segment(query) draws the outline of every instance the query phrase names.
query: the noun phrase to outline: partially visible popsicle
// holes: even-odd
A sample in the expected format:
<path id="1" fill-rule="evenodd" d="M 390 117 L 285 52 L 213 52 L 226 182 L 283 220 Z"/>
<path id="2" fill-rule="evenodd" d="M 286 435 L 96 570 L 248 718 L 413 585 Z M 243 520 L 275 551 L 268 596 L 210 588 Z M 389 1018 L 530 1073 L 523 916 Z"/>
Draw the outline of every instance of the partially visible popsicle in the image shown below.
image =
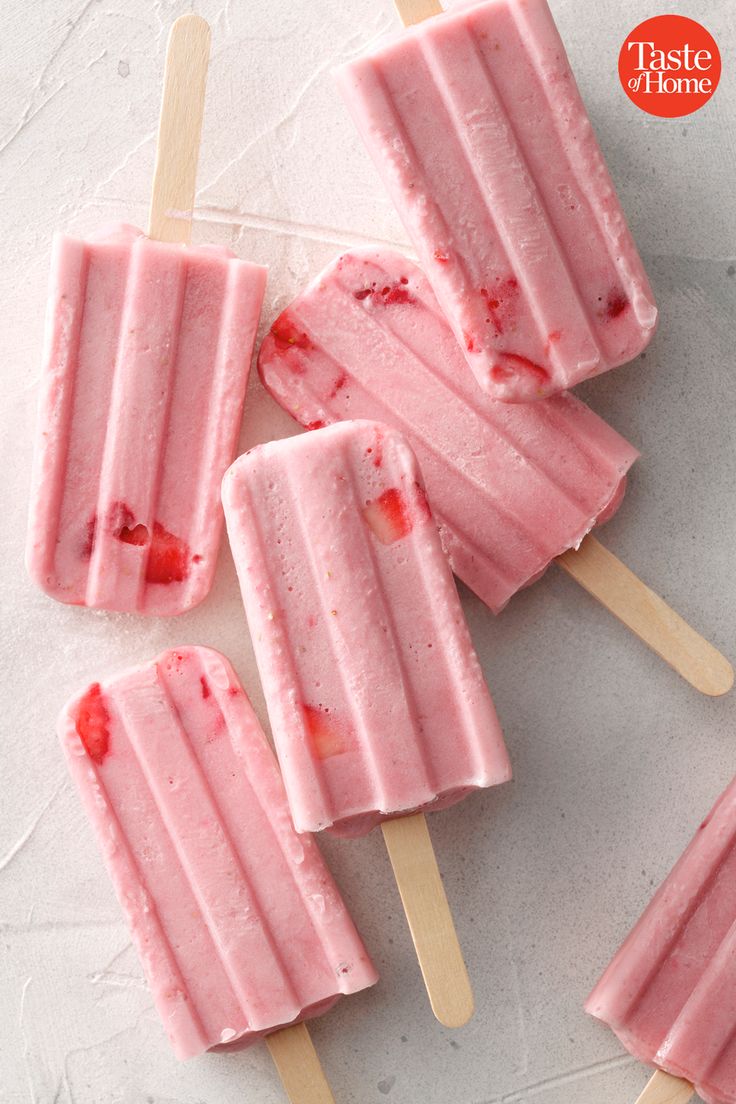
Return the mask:
<path id="1" fill-rule="evenodd" d="M 480 387 L 495 399 L 518 403 L 550 395 L 634 358 L 647 346 L 658 316 L 652 292 L 572 74 L 564 48 L 546 0 L 488 0 L 460 4 L 444 14 L 438 3 L 396 0 L 405 23 L 417 23 L 368 54 L 338 69 L 339 88 L 412 240 L 423 267 Z"/>
<path id="2" fill-rule="evenodd" d="M 401 434 L 381 424 L 362 420 L 259 446 L 235 461 L 222 482 L 227 527 L 296 830 L 356 836 L 382 822 L 435 1013 L 451 1027 L 466 1022 L 472 1011 L 472 996 L 424 823 L 418 812 L 447 807 L 473 790 L 507 781 L 511 772 L 498 721 L 477 660 L 413 454 Z M 414 898 L 423 894 L 435 911 L 422 914 Z M 413 861 L 415 881 L 401 877 L 405 860 Z"/>
<path id="3" fill-rule="evenodd" d="M 219 483 L 235 452 L 251 358 L 267 273 L 262 267 L 238 260 L 225 248 L 188 246 L 210 29 L 198 16 L 186 16 L 175 23 L 171 33 L 149 236 L 130 226 L 115 227 L 88 242 L 57 234 L 53 248 L 40 405 L 32 486 L 27 561 L 31 576 L 46 593 L 66 603 L 149 614 L 177 614 L 201 601 L 211 587 L 222 529 Z"/>
<path id="4" fill-rule="evenodd" d="M 247 698 L 227 659 L 209 648 L 187 647 L 164 652 L 151 663 L 90 686 L 65 707 L 58 726 L 64 750 L 128 923 L 161 1019 L 177 1056 L 183 1060 L 225 1043 L 247 1044 L 285 1028 L 273 1048 L 309 1044 L 303 1030 L 292 1026 L 327 1011 L 342 994 L 354 993 L 376 982 L 376 973 L 312 837 L 295 833 L 278 767 Z M 330 1101 L 331 1094 L 308 1099 Z"/>
<path id="5" fill-rule="evenodd" d="M 421 464 L 442 541 L 454 571 L 497 613 L 519 589 L 539 579 L 553 558 L 680 673 L 705 693 L 724 693 L 734 679 L 730 664 L 587 533 L 613 515 L 623 497 L 628 469 L 639 454 L 630 444 L 572 395 L 565 393 L 531 404 L 500 404 L 483 394 L 465 370 L 462 355 L 422 271 L 400 254 L 377 248 L 348 252 L 329 265 L 274 322 L 259 351 L 259 370 L 264 385 L 281 405 L 309 430 L 349 417 L 380 419 L 406 433 Z"/>
<path id="6" fill-rule="evenodd" d="M 586 1002 L 586 1011 L 607 1023 L 632 1055 L 659 1069 L 640 1098 L 641 1104 L 684 1104 L 696 1090 L 707 1104 L 736 1104 L 736 780 L 723 793 L 621 947 Z"/>

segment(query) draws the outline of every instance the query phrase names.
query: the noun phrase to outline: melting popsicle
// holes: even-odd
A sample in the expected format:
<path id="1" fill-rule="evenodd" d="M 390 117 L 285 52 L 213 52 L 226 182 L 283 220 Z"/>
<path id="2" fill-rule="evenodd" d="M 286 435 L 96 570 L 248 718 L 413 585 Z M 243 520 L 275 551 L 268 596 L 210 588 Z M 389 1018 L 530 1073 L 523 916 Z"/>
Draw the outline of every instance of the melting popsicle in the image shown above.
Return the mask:
<path id="1" fill-rule="evenodd" d="M 219 484 L 236 448 L 251 357 L 265 285 L 265 268 L 236 259 L 228 249 L 188 245 L 209 43 L 209 26 L 197 16 L 184 16 L 173 25 L 170 39 L 149 235 L 128 226 L 116 227 L 87 242 L 57 234 L 53 248 L 41 395 L 32 486 L 27 561 L 32 578 L 47 594 L 66 603 L 149 614 L 177 614 L 200 602 L 211 588 L 222 529 Z"/>
<path id="2" fill-rule="evenodd" d="M 530 404 L 500 404 L 481 393 L 465 369 L 462 354 L 423 273 L 402 255 L 378 248 L 348 252 L 326 268 L 275 321 L 259 352 L 261 380 L 276 400 L 308 430 L 349 417 L 381 419 L 406 433 L 421 464 L 443 543 L 455 573 L 498 613 L 518 590 L 538 579 L 554 559 L 679 672 L 705 693 L 725 693 L 734 678 L 730 664 L 587 533 L 612 515 L 623 498 L 627 471 L 638 455 L 635 448 L 568 392 Z"/>
<path id="3" fill-rule="evenodd" d="M 736 1104 L 736 780 L 723 793 L 621 947 L 586 1002 L 586 1011 L 608 1024 L 631 1053 L 645 1063 L 659 1068 L 640 1098 L 641 1104 L 685 1104 L 696 1090 L 707 1104 Z"/>
<path id="4" fill-rule="evenodd" d="M 658 316 L 652 292 L 587 115 L 546 0 L 486 0 L 461 4 L 444 14 L 438 3 L 396 0 L 405 24 L 416 24 L 337 72 L 340 90 L 417 251 L 421 263 L 480 387 L 497 400 L 523 402 L 550 395 L 634 358 L 648 344 Z"/>
<path id="5" fill-rule="evenodd" d="M 139 954 L 158 1011 L 177 1057 L 186 1059 L 223 1044 L 248 1045 L 266 1036 L 279 1060 L 292 1049 L 304 1063 L 311 1049 L 302 1021 L 326 1012 L 341 995 L 356 992 L 376 982 L 375 971 L 312 837 L 295 833 L 278 767 L 247 698 L 227 659 L 209 648 L 187 647 L 165 652 L 149 664 L 92 685 L 65 706 L 58 729 L 71 773 L 78 787 Z M 303 1066 L 303 1076 L 322 1076 L 314 1055 L 317 1073 Z M 327 1087 L 314 1101 L 333 1100 Z"/>
<path id="6" fill-rule="evenodd" d="M 476 657 L 413 454 L 399 433 L 381 424 L 362 420 L 259 446 L 235 461 L 223 480 L 223 498 L 229 536 L 295 826 L 300 831 L 329 831 L 355 837 L 382 823 L 435 1014 L 450 1027 L 464 1023 L 472 1013 L 472 996 L 421 812 L 449 806 L 474 790 L 510 779 L 510 766 L 495 712 Z"/>

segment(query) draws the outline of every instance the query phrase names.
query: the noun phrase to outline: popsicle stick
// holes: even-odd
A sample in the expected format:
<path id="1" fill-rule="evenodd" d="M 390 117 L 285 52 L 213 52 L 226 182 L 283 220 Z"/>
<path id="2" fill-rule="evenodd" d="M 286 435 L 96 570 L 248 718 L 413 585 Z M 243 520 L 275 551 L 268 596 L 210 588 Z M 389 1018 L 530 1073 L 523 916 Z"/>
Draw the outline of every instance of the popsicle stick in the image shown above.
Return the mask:
<path id="1" fill-rule="evenodd" d="M 320 1061 L 305 1023 L 299 1023 L 268 1035 L 265 1040 L 289 1100 L 293 1104 L 335 1104 L 334 1097 L 322 1069 Z"/>
<path id="2" fill-rule="evenodd" d="M 397 9 L 404 26 L 410 26 L 442 13 L 443 9 L 439 0 L 394 0 Z"/>
<path id="3" fill-rule="evenodd" d="M 615 556 L 589 534 L 577 551 L 569 550 L 555 561 L 573 578 L 694 687 L 706 695 L 715 696 L 723 695 L 731 689 L 734 679 L 734 671 L 729 661 L 689 625 Z"/>
<path id="4" fill-rule="evenodd" d="M 433 1012 L 440 1022 L 451 1028 L 462 1027 L 471 1017 L 474 1010 L 473 994 L 424 815 L 420 813 L 382 823 L 383 833 Z"/>
<path id="5" fill-rule="evenodd" d="M 191 227 L 210 46 L 210 28 L 206 21 L 197 15 L 191 14 L 181 17 L 174 22 L 169 35 L 150 212 L 148 234 L 152 239 L 174 243 L 188 244 L 191 237 Z"/>
<path id="6" fill-rule="evenodd" d="M 642 1093 L 637 1099 L 636 1104 L 687 1104 L 695 1093 L 694 1087 L 688 1082 L 682 1079 L 674 1077 L 658 1069 L 650 1080 Z"/>

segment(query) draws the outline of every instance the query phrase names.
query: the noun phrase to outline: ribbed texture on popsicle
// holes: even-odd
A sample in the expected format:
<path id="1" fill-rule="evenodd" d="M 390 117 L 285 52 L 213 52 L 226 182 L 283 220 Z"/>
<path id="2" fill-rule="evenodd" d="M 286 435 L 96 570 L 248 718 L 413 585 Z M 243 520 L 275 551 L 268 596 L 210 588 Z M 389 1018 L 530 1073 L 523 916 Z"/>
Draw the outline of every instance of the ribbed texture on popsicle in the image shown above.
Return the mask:
<path id="1" fill-rule="evenodd" d="M 562 43 L 545 0 L 492 0 L 464 5 L 407 29 L 371 54 L 340 68 L 338 79 L 345 101 L 394 201 L 425 270 L 481 387 L 499 400 L 519 402 L 551 394 L 632 359 L 646 346 L 655 328 L 657 313 L 652 293 L 579 93 Z"/>
<path id="2" fill-rule="evenodd" d="M 585 1005 L 588 1012 L 609 1024 L 630 1052 L 641 1060 L 694 1083 L 700 1096 L 710 1104 L 736 1103 L 736 780 L 722 795 L 612 961 Z"/>
<path id="3" fill-rule="evenodd" d="M 471 790 L 508 780 L 510 768 L 497 719 L 474 652 L 413 454 L 400 434 L 377 423 L 353 422 L 259 447 L 234 462 L 222 484 L 228 531 L 295 824 L 301 832 L 329 827 L 344 835 L 362 834 L 384 818 L 427 807 L 440 808 L 458 800 Z"/>
<path id="4" fill-rule="evenodd" d="M 228 250 L 174 246 L 150 241 L 134 228 L 123 227 L 102 240 L 86 242 L 59 235 L 54 244 L 27 558 L 30 575 L 49 595 L 68 603 L 162 615 L 178 613 L 201 601 L 211 586 L 222 525 L 218 484 L 235 451 L 254 339 L 265 285 L 265 269 L 234 258 Z"/>
<path id="5" fill-rule="evenodd" d="M 148 665 L 90 688 L 69 703 L 60 717 L 60 734 L 72 774 L 80 791 L 138 951 L 159 1012 L 178 1057 L 187 1058 L 237 1038 L 243 1045 L 290 1022 L 322 1013 L 339 997 L 371 985 L 377 977 L 313 839 L 294 833 L 279 771 L 248 700 L 225 658 L 208 648 L 188 647 L 164 653 Z"/>
<path id="6" fill-rule="evenodd" d="M 278 402 L 308 429 L 346 418 L 379 418 L 405 432 L 420 462 L 444 546 L 456 574 L 497 613 L 518 589 L 535 580 L 555 557 L 579 543 L 588 531 L 613 513 L 624 493 L 626 472 L 638 455 L 633 447 L 569 393 L 526 405 L 498 404 L 482 393 L 467 370 L 457 344 L 423 272 L 399 254 L 372 248 L 343 255 L 318 276 L 274 323 L 259 352 L 259 370 L 264 384 Z"/>

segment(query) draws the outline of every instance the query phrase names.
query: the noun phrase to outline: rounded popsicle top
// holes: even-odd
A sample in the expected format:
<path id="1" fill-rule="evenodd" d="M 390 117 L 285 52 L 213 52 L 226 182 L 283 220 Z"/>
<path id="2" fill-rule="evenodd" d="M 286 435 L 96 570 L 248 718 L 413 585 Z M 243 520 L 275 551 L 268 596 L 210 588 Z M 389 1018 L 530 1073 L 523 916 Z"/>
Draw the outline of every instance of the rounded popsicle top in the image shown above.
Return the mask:
<path id="1" fill-rule="evenodd" d="M 259 350 L 258 367 L 262 382 L 278 403 L 308 430 L 349 418 L 379 418 L 405 433 L 420 463 L 443 544 L 455 573 L 498 613 L 519 588 L 535 581 L 555 557 L 579 544 L 592 527 L 610 518 L 623 498 L 627 471 L 638 456 L 636 449 L 569 392 L 530 404 L 501 404 L 481 392 L 467 368 L 460 348 L 424 273 L 408 258 L 392 250 L 374 247 L 352 250 L 331 261 L 274 321 Z"/>
<path id="2" fill-rule="evenodd" d="M 175 255 L 183 251 L 190 255 L 218 258 L 226 260 L 232 260 L 261 272 L 265 275 L 268 271 L 265 267 L 238 257 L 236 253 L 227 246 L 212 243 L 170 242 L 161 241 L 148 236 L 145 231 L 129 223 L 115 221 L 105 225 L 89 236 L 88 240 L 97 244 L 103 244 L 129 246 L 142 239 L 160 251 L 172 251 Z"/>
<path id="3" fill-rule="evenodd" d="M 339 835 L 355 836 L 396 815 L 451 805 L 473 790 L 509 780 L 511 768 L 493 705 L 475 652 L 425 491 L 418 463 L 404 435 L 378 421 L 350 421 L 254 448 L 231 466 L 222 485 L 229 536 L 273 729 L 297 830 L 306 832 L 328 828 Z"/>
<path id="4" fill-rule="evenodd" d="M 192 608 L 205 597 L 212 585 L 222 524 L 218 485 L 234 455 L 267 270 L 236 258 L 226 249 L 154 242 L 135 227 L 117 223 L 90 242 L 58 234 L 54 240 L 26 557 L 31 578 L 49 595 L 68 604 L 156 615 L 175 615 Z"/>
<path id="5" fill-rule="evenodd" d="M 635 358 L 650 341 L 658 321 L 656 304 L 546 0 L 487 0 L 452 9 L 418 24 L 337 70 L 339 89 L 404 224 L 478 386 L 496 400 L 514 403 L 540 400 Z"/>
<path id="6" fill-rule="evenodd" d="M 165 1028 L 178 1057 L 187 1058 L 221 1045 L 246 1045 L 286 1025 L 323 1013 L 340 997 L 374 984 L 377 975 L 313 838 L 295 833 L 278 766 L 243 688 L 225 656 L 207 647 L 189 646 L 166 650 L 149 663 L 92 684 L 68 703 L 59 719 L 59 732 L 71 772 L 89 816 Z"/>

